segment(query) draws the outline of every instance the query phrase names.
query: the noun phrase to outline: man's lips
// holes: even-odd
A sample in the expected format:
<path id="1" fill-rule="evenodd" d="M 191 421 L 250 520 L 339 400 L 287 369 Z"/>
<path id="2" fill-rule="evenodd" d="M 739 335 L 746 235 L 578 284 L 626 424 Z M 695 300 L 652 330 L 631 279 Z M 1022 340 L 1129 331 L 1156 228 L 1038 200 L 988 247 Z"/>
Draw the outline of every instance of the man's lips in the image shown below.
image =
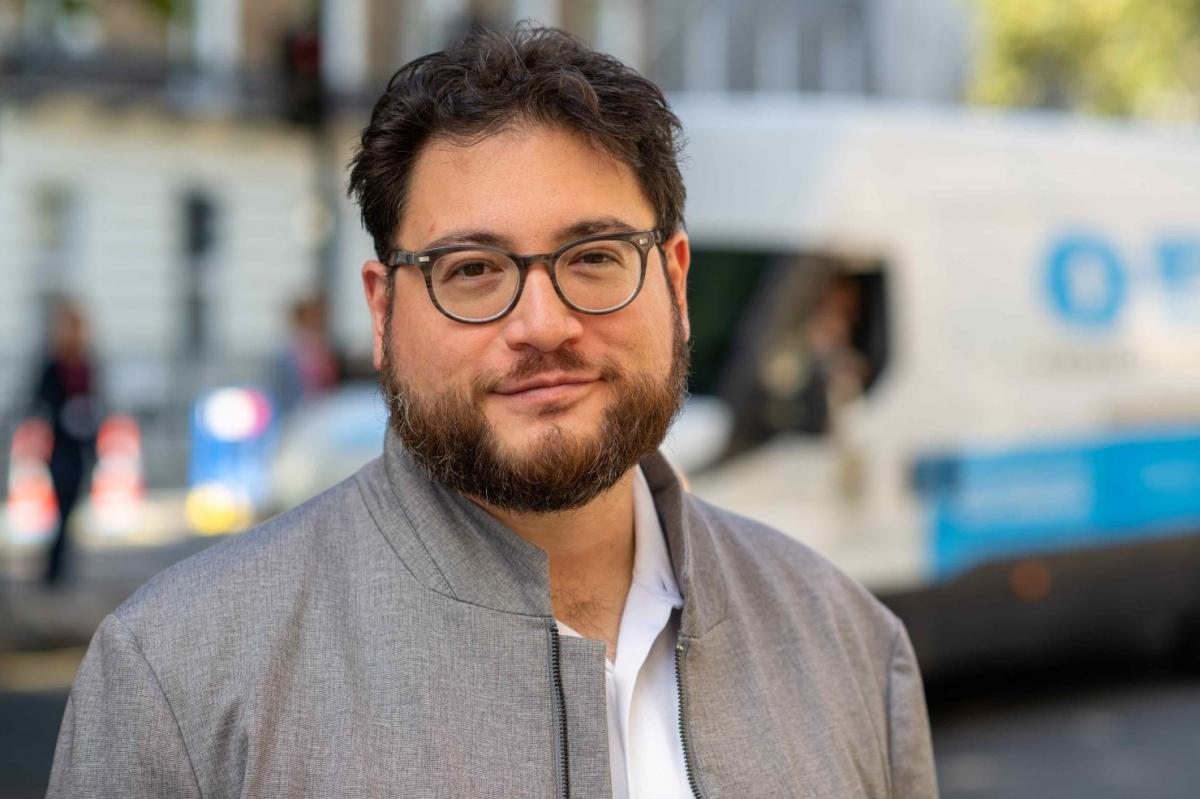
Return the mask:
<path id="1" fill-rule="evenodd" d="M 522 380 L 502 382 L 492 393 L 516 399 L 539 400 L 551 400 L 569 397 L 595 383 L 600 378 L 590 375 L 544 374 Z"/>

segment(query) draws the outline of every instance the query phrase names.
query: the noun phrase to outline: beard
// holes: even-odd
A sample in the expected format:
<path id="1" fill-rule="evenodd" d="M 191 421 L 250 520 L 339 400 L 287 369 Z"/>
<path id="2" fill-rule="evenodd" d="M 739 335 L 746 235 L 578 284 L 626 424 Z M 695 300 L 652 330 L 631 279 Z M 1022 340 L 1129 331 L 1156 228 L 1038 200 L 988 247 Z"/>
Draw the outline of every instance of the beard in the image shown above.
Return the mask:
<path id="1" fill-rule="evenodd" d="M 384 341 L 380 384 L 389 412 L 389 426 L 431 479 L 450 489 L 475 498 L 491 506 L 515 513 L 550 513 L 580 508 L 617 483 L 640 459 L 658 448 L 685 399 L 689 355 L 678 308 L 672 295 L 672 361 L 666 374 L 622 371 L 613 361 L 591 361 L 573 349 L 562 348 L 550 353 L 534 351 L 522 356 L 506 374 L 487 373 L 476 377 L 469 390 L 455 389 L 423 395 L 404 380 L 392 359 L 390 302 L 383 333 Z M 556 424 L 540 433 L 520 452 L 503 445 L 484 413 L 484 399 L 505 380 L 522 380 L 548 371 L 598 372 L 612 397 L 594 434 L 571 433 Z M 544 416 L 562 412 L 565 408 L 553 404 L 542 409 Z"/>

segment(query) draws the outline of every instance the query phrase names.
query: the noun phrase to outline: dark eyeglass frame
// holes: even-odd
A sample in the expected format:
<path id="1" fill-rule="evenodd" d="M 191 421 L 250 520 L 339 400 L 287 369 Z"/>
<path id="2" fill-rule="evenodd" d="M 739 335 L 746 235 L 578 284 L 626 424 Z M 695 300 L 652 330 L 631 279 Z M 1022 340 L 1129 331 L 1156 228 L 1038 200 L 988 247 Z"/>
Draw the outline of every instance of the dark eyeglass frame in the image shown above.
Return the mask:
<path id="1" fill-rule="evenodd" d="M 640 293 L 644 283 L 649 250 L 657 246 L 665 264 L 666 257 L 662 247 L 665 237 L 659 228 L 644 231 L 599 233 L 568 242 L 552 252 L 532 255 L 521 255 L 486 245 L 469 244 L 444 246 L 420 251 L 394 250 L 383 263 L 386 267 L 416 266 L 422 271 L 429 296 L 435 307 L 446 317 L 465 324 L 485 324 L 501 319 L 514 309 L 522 296 L 529 268 L 535 263 L 544 263 L 555 291 L 561 301 L 575 312 L 591 315 L 603 315 L 615 312 L 629 305 Z M 432 284 L 432 270 L 435 263 L 442 256 L 463 251 L 481 251 L 494 253 L 506 257 L 516 265 L 518 270 L 518 283 L 512 299 L 506 307 L 489 317 L 481 319 L 469 319 L 455 315 L 439 303 Z M 613 307 L 597 310 L 580 307 L 567 298 L 558 282 L 556 270 L 559 258 L 573 248 L 593 241 L 626 241 L 633 244 L 640 254 L 640 271 L 636 287 L 627 299 Z"/>

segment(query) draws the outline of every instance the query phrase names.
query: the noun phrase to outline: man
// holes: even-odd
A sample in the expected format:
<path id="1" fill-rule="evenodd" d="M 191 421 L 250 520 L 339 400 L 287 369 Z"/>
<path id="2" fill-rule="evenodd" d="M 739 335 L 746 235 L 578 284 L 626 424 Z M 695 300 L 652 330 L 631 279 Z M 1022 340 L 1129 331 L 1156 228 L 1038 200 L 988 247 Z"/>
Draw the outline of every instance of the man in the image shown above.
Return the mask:
<path id="1" fill-rule="evenodd" d="M 64 720 L 52 778 L 52 796 L 681 797 L 928 797 L 936 794 L 920 679 L 903 626 L 862 589 L 797 542 L 691 498 L 656 449 L 681 401 L 686 373 L 688 240 L 682 226 L 683 187 L 676 161 L 679 127 L 656 86 L 556 30 L 520 28 L 508 34 L 481 33 L 400 69 L 377 105 L 352 166 L 351 185 L 380 258 L 364 265 L 363 278 L 391 425 L 383 458 L 317 499 L 160 575 L 102 624 L 82 667 Z"/>

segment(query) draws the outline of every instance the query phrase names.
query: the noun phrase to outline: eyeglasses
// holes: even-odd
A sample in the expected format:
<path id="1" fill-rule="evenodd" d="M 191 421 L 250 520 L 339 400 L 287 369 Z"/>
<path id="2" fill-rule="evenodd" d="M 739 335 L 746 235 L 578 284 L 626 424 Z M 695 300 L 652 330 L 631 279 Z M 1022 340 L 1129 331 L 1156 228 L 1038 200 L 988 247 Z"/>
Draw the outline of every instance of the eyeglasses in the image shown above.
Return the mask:
<path id="1" fill-rule="evenodd" d="M 595 315 L 607 314 L 622 309 L 635 299 L 643 284 L 649 250 L 664 241 L 660 230 L 626 233 L 603 233 L 575 240 L 550 253 L 522 256 L 484 245 L 453 245 L 421 251 L 394 250 L 385 263 L 388 267 L 415 266 L 421 268 L 432 303 L 446 316 L 457 321 L 472 324 L 488 323 L 506 316 L 519 303 L 530 265 L 544 263 L 557 294 L 567 306 L 578 312 Z"/>

